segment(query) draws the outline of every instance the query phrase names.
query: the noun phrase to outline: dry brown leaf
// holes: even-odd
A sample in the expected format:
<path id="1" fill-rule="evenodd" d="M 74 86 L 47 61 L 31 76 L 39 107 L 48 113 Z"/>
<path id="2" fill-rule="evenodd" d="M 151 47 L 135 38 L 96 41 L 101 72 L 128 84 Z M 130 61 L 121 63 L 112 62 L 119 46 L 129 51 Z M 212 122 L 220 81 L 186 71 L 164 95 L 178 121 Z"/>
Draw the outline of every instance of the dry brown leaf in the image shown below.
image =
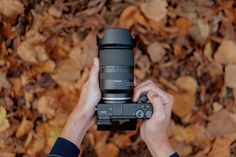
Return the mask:
<path id="1" fill-rule="evenodd" d="M 0 152 L 0 157 L 16 157 L 15 153 L 7 152 Z"/>
<path id="2" fill-rule="evenodd" d="M 184 117 L 192 112 L 192 109 L 195 103 L 195 94 L 192 92 L 176 93 L 178 92 L 171 92 L 172 96 L 173 94 L 174 99 L 173 112 L 181 118 L 185 118 Z"/>
<path id="3" fill-rule="evenodd" d="M 118 157 L 119 153 L 119 149 L 113 144 L 111 143 L 107 144 L 104 142 L 99 142 L 95 147 L 96 152 L 98 157 Z M 105 148 L 107 149 L 104 149 Z"/>
<path id="4" fill-rule="evenodd" d="M 114 144 L 115 144 L 120 148 L 126 147 L 131 145 L 132 143 L 129 136 L 126 134 L 116 134 L 113 138 Z"/>
<path id="5" fill-rule="evenodd" d="M 214 56 L 214 58 L 217 63 L 224 64 L 231 64 L 236 63 L 236 45 L 234 41 L 226 39 L 223 39 L 223 42 L 222 40 L 221 44 L 218 49 Z"/>
<path id="6" fill-rule="evenodd" d="M 176 22 L 176 24 L 177 28 L 178 26 L 179 32 L 181 35 L 185 35 L 189 33 L 189 30 L 192 24 L 192 22 L 186 18 L 181 17 L 177 19 Z"/>
<path id="7" fill-rule="evenodd" d="M 57 18 L 60 18 L 62 15 L 62 8 L 57 7 L 56 5 L 52 5 L 49 9 L 48 12 L 49 14 Z"/>
<path id="8" fill-rule="evenodd" d="M 225 136 L 230 134 L 236 131 L 236 115 L 235 113 L 231 113 L 226 110 L 222 110 L 222 111 L 216 113 L 209 117 L 210 122 L 208 123 L 207 128 L 207 133 L 209 136 L 209 137 L 213 139 L 213 138 Z"/>
<path id="9" fill-rule="evenodd" d="M 46 117 L 51 118 L 55 116 L 55 110 L 52 106 L 53 103 L 55 103 L 53 98 L 45 96 L 40 97 L 37 101 L 35 101 L 33 105 L 35 106 L 36 109 L 37 107 L 38 112 L 42 114 L 48 116 Z"/>
<path id="10" fill-rule="evenodd" d="M 206 40 L 208 37 L 210 33 L 210 31 L 209 24 L 204 22 L 203 20 L 197 20 L 197 24 L 200 32 L 200 34 L 202 38 L 202 39 Z"/>
<path id="11" fill-rule="evenodd" d="M 32 129 L 34 124 L 32 123 L 34 122 L 27 120 L 24 116 L 23 120 L 22 120 L 20 125 L 18 129 L 17 128 L 16 137 L 19 138 L 29 133 L 31 129 Z"/>
<path id="12" fill-rule="evenodd" d="M 11 85 L 7 79 L 6 77 L 6 73 L 4 73 L 0 72 L 0 89 L 3 88 L 10 88 L 11 86 Z"/>
<path id="13" fill-rule="evenodd" d="M 176 140 L 174 141 L 181 142 L 185 142 L 189 143 L 194 141 L 196 139 L 197 133 L 195 132 L 194 131 L 191 127 L 187 127 L 185 128 L 181 126 L 176 124 L 172 129 L 173 140 L 174 139 Z"/>
<path id="14" fill-rule="evenodd" d="M 178 152 L 179 155 L 184 157 L 188 157 L 189 155 L 189 153 L 190 155 L 193 149 L 192 146 L 184 142 L 178 142 L 174 140 L 171 140 L 171 144 L 175 150 L 177 152 Z"/>
<path id="15" fill-rule="evenodd" d="M 53 73 L 55 69 L 56 65 L 54 61 L 52 60 L 46 60 L 48 61 L 41 62 L 36 65 L 37 70 L 41 73 Z"/>
<path id="16" fill-rule="evenodd" d="M 225 69 L 225 85 L 228 87 L 232 88 L 236 88 L 236 64 L 234 65 L 227 65 Z M 235 53 L 236 55 L 236 50 Z"/>
<path id="17" fill-rule="evenodd" d="M 158 62 L 162 60 L 166 53 L 165 49 L 164 49 L 160 43 L 156 42 L 155 42 L 153 43 L 152 43 L 148 46 L 147 51 L 147 52 L 149 55 L 153 63 L 154 63 Z"/>
<path id="18" fill-rule="evenodd" d="M 198 84 L 195 78 L 191 76 L 180 76 L 175 82 L 178 87 L 183 90 L 188 91 L 195 93 L 196 93 L 196 92 L 198 88 Z"/>
<path id="19" fill-rule="evenodd" d="M 213 145 L 212 150 L 210 152 L 207 156 L 208 157 L 229 157 L 230 155 L 230 148 L 231 140 L 226 138 L 217 138 Z"/>
<path id="20" fill-rule="evenodd" d="M 41 41 L 42 43 L 45 39 L 46 38 L 42 35 L 38 33 L 35 34 L 29 37 L 18 46 L 17 51 L 17 52 L 21 59 L 22 59 L 27 62 L 34 63 L 36 63 L 48 60 L 49 59 L 46 52 L 45 48 L 42 44 Z"/>
<path id="21" fill-rule="evenodd" d="M 207 42 L 206 46 L 205 44 L 204 52 L 204 56 L 208 58 L 208 59 L 212 59 L 213 50 L 211 42 Z"/>
<path id="22" fill-rule="evenodd" d="M 6 111 L 4 107 L 2 106 L 0 106 L 0 133 L 8 129 L 10 126 L 8 119 L 6 117 L 7 112 Z"/>
<path id="23" fill-rule="evenodd" d="M 120 17 L 119 22 L 120 27 L 128 28 L 128 29 L 132 27 L 133 25 L 137 24 L 137 23 L 142 25 L 147 28 L 150 29 L 147 22 L 143 16 L 138 8 L 139 7 L 133 6 L 128 6 L 122 13 Z"/>
<path id="24" fill-rule="evenodd" d="M 145 15 L 147 17 L 158 22 L 162 19 L 166 17 L 167 13 L 166 6 L 167 8 L 167 2 L 164 0 L 151 0 L 147 2 L 146 1 L 143 5 L 142 3 L 141 9 L 142 11 Z"/>
<path id="25" fill-rule="evenodd" d="M 18 0 L 1 0 L 0 3 L 0 13 L 2 13 L 6 16 L 12 16 L 16 15 L 21 14 L 24 12 L 24 7 L 22 3 Z"/>

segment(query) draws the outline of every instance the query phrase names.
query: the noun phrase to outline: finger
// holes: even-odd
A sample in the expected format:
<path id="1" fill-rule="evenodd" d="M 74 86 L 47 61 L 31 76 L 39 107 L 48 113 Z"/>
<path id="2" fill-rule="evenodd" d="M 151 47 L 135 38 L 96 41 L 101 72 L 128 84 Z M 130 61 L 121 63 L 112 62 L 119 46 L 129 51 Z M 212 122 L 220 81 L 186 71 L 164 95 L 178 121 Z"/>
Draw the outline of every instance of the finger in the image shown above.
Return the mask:
<path id="1" fill-rule="evenodd" d="M 157 94 L 162 97 L 165 104 L 172 104 L 172 97 L 167 93 L 162 90 L 152 83 L 148 84 L 144 85 L 146 86 L 141 87 L 134 91 L 134 99 L 136 102 L 138 98 L 141 93 L 144 92 L 154 91 Z"/>
<path id="2" fill-rule="evenodd" d="M 143 82 L 136 86 L 136 89 L 142 88 L 142 87 L 147 85 L 150 84 L 154 84 L 151 80 L 147 80 Z"/>
<path id="3" fill-rule="evenodd" d="M 137 80 L 134 76 L 134 86 L 137 86 Z"/>
<path id="4" fill-rule="evenodd" d="M 153 116 L 151 116 L 155 119 L 157 117 L 163 119 L 165 118 L 166 113 L 164 108 L 164 104 L 162 98 L 163 97 L 161 97 L 153 91 L 151 91 L 147 94 L 148 98 L 152 104 L 153 108 Z"/>
<path id="5" fill-rule="evenodd" d="M 137 101 L 139 96 L 141 92 L 138 93 L 138 91 L 147 92 L 150 90 L 144 91 L 142 91 L 142 88 L 147 85 L 150 84 L 154 84 L 152 81 L 148 80 L 146 81 L 145 81 L 136 86 L 134 89 L 133 101 L 136 102 Z"/>
<path id="6" fill-rule="evenodd" d="M 90 71 L 89 82 L 89 83 L 93 84 L 97 84 L 98 82 L 99 68 L 99 62 L 98 58 L 94 58 L 93 65 Z"/>

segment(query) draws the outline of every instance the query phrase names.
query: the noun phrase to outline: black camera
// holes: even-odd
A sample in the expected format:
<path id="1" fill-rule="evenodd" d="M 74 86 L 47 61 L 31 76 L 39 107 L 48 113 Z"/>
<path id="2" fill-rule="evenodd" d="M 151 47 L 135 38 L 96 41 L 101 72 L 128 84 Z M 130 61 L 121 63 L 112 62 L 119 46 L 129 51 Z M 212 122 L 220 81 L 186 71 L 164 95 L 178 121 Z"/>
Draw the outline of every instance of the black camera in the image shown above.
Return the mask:
<path id="1" fill-rule="evenodd" d="M 136 40 L 132 36 L 130 32 L 126 29 L 108 29 L 105 33 L 102 39 L 97 38 L 97 44 L 99 48 L 99 58 L 100 62 L 99 81 L 100 89 L 102 94 L 102 98 L 97 107 L 97 125 L 98 130 L 136 130 L 136 125 L 137 119 L 147 119 L 151 118 L 153 111 L 152 104 L 148 102 L 147 93 L 142 93 L 139 97 L 139 99 L 137 103 L 132 102 L 134 83 L 134 54 L 133 49 L 136 45 Z"/>

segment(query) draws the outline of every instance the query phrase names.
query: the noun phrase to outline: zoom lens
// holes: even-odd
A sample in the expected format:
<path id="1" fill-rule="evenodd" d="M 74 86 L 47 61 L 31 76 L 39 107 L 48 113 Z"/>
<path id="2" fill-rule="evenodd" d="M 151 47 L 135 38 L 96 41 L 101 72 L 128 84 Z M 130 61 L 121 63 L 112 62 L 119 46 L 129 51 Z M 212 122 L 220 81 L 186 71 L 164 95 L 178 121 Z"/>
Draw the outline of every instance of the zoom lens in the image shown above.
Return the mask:
<path id="1" fill-rule="evenodd" d="M 102 39 L 97 38 L 97 42 L 99 49 L 100 69 L 99 78 L 99 82 L 102 95 L 102 102 L 107 103 L 123 103 L 130 102 L 133 94 L 133 88 L 134 84 L 133 83 L 134 75 L 133 71 L 134 67 L 134 56 L 133 49 L 135 45 L 135 41 L 132 37 L 131 33 L 126 29 L 108 29 L 105 33 Z"/>

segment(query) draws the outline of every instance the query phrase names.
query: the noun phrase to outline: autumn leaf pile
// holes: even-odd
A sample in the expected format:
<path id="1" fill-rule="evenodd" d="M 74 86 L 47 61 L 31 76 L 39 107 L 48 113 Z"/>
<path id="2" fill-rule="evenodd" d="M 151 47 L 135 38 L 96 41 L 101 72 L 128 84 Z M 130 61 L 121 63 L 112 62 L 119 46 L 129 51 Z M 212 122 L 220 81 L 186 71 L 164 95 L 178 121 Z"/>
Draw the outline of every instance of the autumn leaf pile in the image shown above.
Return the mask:
<path id="1" fill-rule="evenodd" d="M 155 81 L 157 85 L 172 94 L 175 99 L 171 123 L 168 131 L 171 143 L 175 149 L 182 157 L 236 157 L 236 2 L 232 0 L 139 0 L 16 0 L 0 0 L 0 157 L 42 157 L 47 154 L 61 131 L 69 114 L 78 101 L 81 89 L 88 76 L 93 58 L 97 56 L 96 35 L 102 35 L 105 29 L 113 27 L 128 28 L 139 40 L 138 45 L 135 49 L 135 76 L 138 82 L 148 79 Z M 89 157 L 151 157 L 150 153 L 141 139 L 138 131 L 116 132 L 97 132 L 95 126 L 88 131 L 81 147 L 82 156 Z"/>

